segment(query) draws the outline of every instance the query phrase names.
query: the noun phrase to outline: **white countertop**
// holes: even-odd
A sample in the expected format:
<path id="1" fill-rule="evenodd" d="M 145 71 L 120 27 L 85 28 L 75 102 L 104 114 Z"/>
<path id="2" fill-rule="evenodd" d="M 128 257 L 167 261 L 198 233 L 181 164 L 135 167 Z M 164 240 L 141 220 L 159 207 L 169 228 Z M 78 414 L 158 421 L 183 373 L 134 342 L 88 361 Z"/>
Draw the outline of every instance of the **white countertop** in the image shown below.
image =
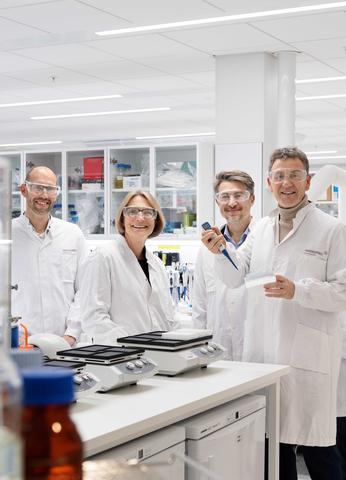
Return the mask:
<path id="1" fill-rule="evenodd" d="M 184 373 L 175 377 L 155 376 L 141 382 L 134 386 L 125 387 L 103 394 L 93 394 L 79 401 L 71 407 L 71 416 L 77 427 L 82 439 L 85 458 L 169 425 L 259 389 L 265 386 L 277 383 L 278 379 L 290 371 L 290 367 L 286 366 L 235 362 L 219 361 L 203 369 L 198 369 Z"/>

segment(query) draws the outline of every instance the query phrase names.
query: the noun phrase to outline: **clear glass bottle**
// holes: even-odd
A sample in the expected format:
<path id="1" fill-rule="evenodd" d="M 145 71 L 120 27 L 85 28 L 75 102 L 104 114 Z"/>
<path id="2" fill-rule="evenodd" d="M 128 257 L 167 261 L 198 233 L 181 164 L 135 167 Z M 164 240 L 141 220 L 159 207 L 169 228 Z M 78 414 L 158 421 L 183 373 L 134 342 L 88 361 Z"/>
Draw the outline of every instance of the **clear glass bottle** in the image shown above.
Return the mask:
<path id="1" fill-rule="evenodd" d="M 72 373 L 67 369 L 60 369 L 51 367 L 40 368 L 23 370 L 24 390 L 24 405 L 22 421 L 22 429 L 24 441 L 25 461 L 24 460 L 25 480 L 82 480 L 82 442 L 74 424 L 69 416 L 69 405 L 73 398 L 73 388 Z"/>

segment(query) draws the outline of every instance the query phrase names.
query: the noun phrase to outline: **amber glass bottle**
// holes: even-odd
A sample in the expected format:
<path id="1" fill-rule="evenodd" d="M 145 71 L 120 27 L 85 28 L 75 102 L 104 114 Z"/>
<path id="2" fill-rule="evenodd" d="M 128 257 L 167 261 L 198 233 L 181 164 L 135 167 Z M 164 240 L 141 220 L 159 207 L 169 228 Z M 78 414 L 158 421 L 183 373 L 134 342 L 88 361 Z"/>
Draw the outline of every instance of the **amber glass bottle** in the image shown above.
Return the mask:
<path id="1" fill-rule="evenodd" d="M 69 416 L 69 404 L 73 399 L 73 392 L 72 373 L 66 369 L 60 369 L 52 367 L 41 367 L 43 368 L 30 369 L 22 371 L 24 383 L 23 431 L 25 458 L 24 462 L 25 480 L 82 480 L 82 446 L 80 437 L 73 422 Z"/>

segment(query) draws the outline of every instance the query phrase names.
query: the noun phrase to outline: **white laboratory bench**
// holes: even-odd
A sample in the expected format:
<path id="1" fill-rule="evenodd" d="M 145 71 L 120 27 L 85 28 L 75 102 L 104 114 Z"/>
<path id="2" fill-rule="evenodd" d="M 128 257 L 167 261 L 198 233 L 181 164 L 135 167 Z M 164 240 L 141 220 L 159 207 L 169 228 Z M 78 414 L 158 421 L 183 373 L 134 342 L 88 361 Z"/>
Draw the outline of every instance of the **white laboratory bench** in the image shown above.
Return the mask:
<path id="1" fill-rule="evenodd" d="M 77 427 L 82 439 L 85 458 L 129 441 L 197 414 L 267 386 L 269 385 L 268 408 L 269 464 L 269 480 L 279 479 L 278 466 L 279 404 L 280 388 L 280 377 L 290 372 L 289 366 L 220 361 L 203 369 L 197 369 L 174 377 L 156 376 L 132 386 L 120 388 L 104 394 L 97 393 L 80 400 L 71 407 L 71 416 Z"/>

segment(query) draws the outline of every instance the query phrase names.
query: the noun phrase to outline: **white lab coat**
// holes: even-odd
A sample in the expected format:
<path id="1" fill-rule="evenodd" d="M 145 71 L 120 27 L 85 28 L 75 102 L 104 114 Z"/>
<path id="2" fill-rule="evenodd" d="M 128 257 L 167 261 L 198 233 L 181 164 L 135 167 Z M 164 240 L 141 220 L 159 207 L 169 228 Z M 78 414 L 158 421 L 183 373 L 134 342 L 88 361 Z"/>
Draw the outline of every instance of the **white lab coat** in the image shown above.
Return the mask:
<path id="1" fill-rule="evenodd" d="M 340 370 L 338 382 L 337 401 L 337 417 L 346 417 L 346 311 L 342 311 L 344 312 L 339 312 L 338 317 L 339 317 L 342 333 L 342 352 Z"/>
<path id="2" fill-rule="evenodd" d="M 214 272 L 214 255 L 201 243 L 197 257 L 194 274 L 194 302 L 192 318 L 192 328 L 210 329 L 213 330 L 213 340 L 228 349 L 228 353 L 225 360 L 241 361 L 242 357 L 244 334 L 244 325 L 246 316 L 247 304 L 247 288 L 243 285 L 235 289 L 231 289 L 226 286 Z M 251 220 L 249 230 L 251 231 L 256 222 Z"/>
<path id="3" fill-rule="evenodd" d="M 146 249 L 146 255 L 149 269 L 150 285 L 136 257 L 123 236 L 117 235 L 115 240 L 93 251 L 83 266 L 83 271 L 81 289 L 82 321 L 83 329 L 96 343 L 107 344 L 115 344 L 120 337 L 152 331 L 163 330 L 171 330 L 179 325 L 174 320 L 174 310 L 169 290 L 169 283 L 165 268 L 161 260 Z"/>
<path id="4" fill-rule="evenodd" d="M 318 210 L 314 204 L 310 203 L 297 213 L 297 217 L 293 221 L 293 229 L 279 245 L 278 209 L 259 222 L 243 246 L 236 251 L 227 244 L 227 250 L 239 267 L 238 272 L 222 255 L 215 255 L 215 268 L 221 279 L 231 288 L 241 284 L 245 273 L 256 273 L 274 270 L 276 274 L 280 274 L 295 282 L 295 294 L 292 300 L 277 299 L 261 296 L 249 298 L 244 338 L 243 361 L 262 363 L 287 364 L 291 366 L 291 373 L 281 378 L 281 415 L 280 442 L 312 446 L 327 446 L 335 444 L 336 424 L 336 394 L 341 354 L 341 330 L 336 312 L 346 309 L 346 226 L 334 218 Z"/>
<path id="5" fill-rule="evenodd" d="M 79 340 L 81 331 L 81 324 L 79 298 L 80 269 L 82 263 L 90 251 L 82 232 L 79 227 L 58 219 L 51 217 L 48 224 L 48 232 L 43 241 L 39 239 L 27 217 L 24 214 L 12 221 L 12 285 L 18 284 L 18 291 L 12 290 L 12 316 L 22 316 L 20 322 L 26 326 L 30 335 L 44 332 L 53 333 L 60 336 L 69 335 Z"/>

